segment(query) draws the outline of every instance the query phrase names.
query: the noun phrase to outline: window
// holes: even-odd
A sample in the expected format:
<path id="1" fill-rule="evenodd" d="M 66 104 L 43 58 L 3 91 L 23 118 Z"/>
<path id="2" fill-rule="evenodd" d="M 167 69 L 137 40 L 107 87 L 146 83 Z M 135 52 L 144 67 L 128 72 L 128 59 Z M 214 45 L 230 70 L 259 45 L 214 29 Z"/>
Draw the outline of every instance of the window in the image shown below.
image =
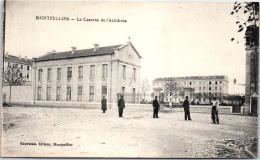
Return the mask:
<path id="1" fill-rule="evenodd" d="M 71 80 L 72 76 L 72 67 L 68 67 L 67 70 L 67 80 Z"/>
<path id="2" fill-rule="evenodd" d="M 40 87 L 38 87 L 37 94 L 37 100 L 41 100 L 42 90 L 42 88 Z"/>
<path id="3" fill-rule="evenodd" d="M 105 95 L 106 98 L 107 94 L 107 86 L 102 86 L 102 99 Z"/>
<path id="4" fill-rule="evenodd" d="M 201 81 L 200 80 L 199 85 L 201 85 Z"/>
<path id="5" fill-rule="evenodd" d="M 215 83 L 217 86 L 217 81 Z"/>
<path id="6" fill-rule="evenodd" d="M 61 68 L 57 68 L 57 80 L 61 80 Z"/>
<path id="7" fill-rule="evenodd" d="M 23 69 L 23 65 L 21 65 L 21 69 Z"/>
<path id="8" fill-rule="evenodd" d="M 42 79 L 42 69 L 39 69 L 38 72 L 38 81 L 41 81 Z"/>
<path id="9" fill-rule="evenodd" d="M 46 100 L 51 100 L 51 87 L 47 87 L 47 93 Z"/>
<path id="10" fill-rule="evenodd" d="M 205 87 L 203 87 L 203 91 L 205 91 Z"/>
<path id="11" fill-rule="evenodd" d="M 77 101 L 82 101 L 82 94 L 83 96 L 82 91 L 83 91 L 82 86 L 78 86 L 77 99 Z"/>
<path id="12" fill-rule="evenodd" d="M 57 101 L 61 100 L 61 87 L 57 87 L 56 94 L 56 99 Z"/>
<path id="13" fill-rule="evenodd" d="M 67 86 L 66 99 L 68 101 L 72 100 L 71 99 L 71 86 Z"/>
<path id="14" fill-rule="evenodd" d="M 47 81 L 51 81 L 51 68 L 48 68 L 47 73 Z"/>
<path id="15" fill-rule="evenodd" d="M 94 80 L 95 78 L 95 65 L 91 65 L 90 68 L 90 80 Z"/>
<path id="16" fill-rule="evenodd" d="M 126 67 L 127 66 L 123 65 L 123 80 L 126 80 Z"/>
<path id="17" fill-rule="evenodd" d="M 192 85 L 192 82 L 190 82 L 190 85 Z"/>
<path id="18" fill-rule="evenodd" d="M 211 85 L 211 81 L 210 80 L 209 85 Z"/>
<path id="19" fill-rule="evenodd" d="M 222 87 L 220 85 L 219 90 L 222 90 Z"/>
<path id="20" fill-rule="evenodd" d="M 27 70 L 29 71 L 30 70 L 30 66 L 27 66 Z"/>
<path id="21" fill-rule="evenodd" d="M 211 92 L 209 92 L 209 96 L 211 96 Z"/>
<path id="22" fill-rule="evenodd" d="M 27 73 L 27 79 L 29 79 L 29 73 Z"/>
<path id="23" fill-rule="evenodd" d="M 94 86 L 90 86 L 89 92 L 90 90 L 89 95 L 89 101 L 94 101 Z"/>
<path id="24" fill-rule="evenodd" d="M 215 86 L 215 90 L 217 90 L 217 86 Z"/>
<path id="25" fill-rule="evenodd" d="M 211 87 L 209 87 L 209 90 L 211 90 Z"/>
<path id="26" fill-rule="evenodd" d="M 133 80 L 136 81 L 136 68 L 133 68 Z"/>
<path id="27" fill-rule="evenodd" d="M 221 83 L 222 83 L 222 81 L 218 82 Z"/>
<path id="28" fill-rule="evenodd" d="M 78 66 L 78 78 L 81 79 L 83 78 L 83 66 Z"/>
<path id="29" fill-rule="evenodd" d="M 124 95 L 125 91 L 125 87 L 122 87 L 122 95 Z"/>
<path id="30" fill-rule="evenodd" d="M 108 65 L 107 64 L 103 64 L 102 67 L 102 80 L 106 80 L 107 78 Z"/>
<path id="31" fill-rule="evenodd" d="M 201 91 L 201 87 L 199 87 L 199 91 Z"/>

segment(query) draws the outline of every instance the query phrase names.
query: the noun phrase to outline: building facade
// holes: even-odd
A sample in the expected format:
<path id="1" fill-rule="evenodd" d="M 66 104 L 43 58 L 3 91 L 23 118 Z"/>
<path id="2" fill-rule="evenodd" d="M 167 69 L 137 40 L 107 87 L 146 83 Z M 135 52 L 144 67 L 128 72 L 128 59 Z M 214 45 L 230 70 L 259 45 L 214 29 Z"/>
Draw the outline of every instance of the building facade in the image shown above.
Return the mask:
<path id="1" fill-rule="evenodd" d="M 32 60 L 27 58 L 26 56 L 23 58 L 20 56 L 17 57 L 17 56 L 10 55 L 7 53 L 4 54 L 3 63 L 4 61 L 3 66 L 3 71 L 5 71 L 8 66 L 17 65 L 18 65 L 18 69 L 19 67 L 23 75 L 26 80 L 27 83 L 31 83 L 32 79 Z M 3 80 L 5 86 L 5 80 Z"/>
<path id="2" fill-rule="evenodd" d="M 71 51 L 61 52 L 50 52 L 43 56 L 34 59 L 33 66 L 34 70 L 33 74 L 34 82 L 33 86 L 34 94 L 34 101 L 37 103 L 46 104 L 64 102 L 72 102 L 88 104 L 91 103 L 100 103 L 102 96 L 106 98 L 109 105 L 111 106 L 116 104 L 120 95 L 124 95 L 128 93 L 132 93 L 131 99 L 125 99 L 126 103 L 137 103 L 139 100 L 138 93 L 139 95 L 140 71 L 140 61 L 141 57 L 130 41 L 127 44 L 101 47 L 97 44 L 94 45 L 94 48 L 78 50 L 73 46 Z"/>
<path id="3" fill-rule="evenodd" d="M 155 92 L 154 96 L 159 96 L 161 101 L 168 102 L 178 103 L 183 102 L 186 96 L 189 96 L 190 100 L 190 101 L 194 101 L 196 103 L 208 103 L 211 99 L 213 97 L 221 97 L 227 94 L 228 93 L 229 83 L 228 77 L 226 76 L 218 75 L 220 76 L 201 76 L 179 77 L 157 78 L 152 82 L 153 88 Z M 178 85 L 180 89 L 179 91 L 175 91 L 172 93 L 168 92 L 165 88 L 165 84 L 171 82 L 176 83 L 177 87 Z"/>

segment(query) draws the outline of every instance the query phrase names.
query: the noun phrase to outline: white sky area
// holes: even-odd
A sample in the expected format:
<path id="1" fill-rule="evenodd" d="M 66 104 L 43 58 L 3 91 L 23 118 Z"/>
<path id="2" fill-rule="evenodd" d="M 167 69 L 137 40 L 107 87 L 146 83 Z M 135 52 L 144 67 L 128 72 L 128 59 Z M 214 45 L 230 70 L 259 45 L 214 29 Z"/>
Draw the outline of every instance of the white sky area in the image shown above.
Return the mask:
<path id="1" fill-rule="evenodd" d="M 141 62 L 141 79 L 147 78 L 150 82 L 154 79 L 159 77 L 188 76 L 226 75 L 229 77 L 229 93 L 244 93 L 245 87 L 233 84 L 233 79 L 236 78 L 238 83 L 245 84 L 245 48 L 243 38 L 245 32 L 237 33 L 238 27 L 235 22 L 237 21 L 236 16 L 231 16 L 230 13 L 232 11 L 234 2 L 89 2 L 79 1 L 64 2 L 60 1 L 56 2 L 7 1 L 5 38 L 5 51 L 12 55 L 17 55 L 26 56 L 30 58 L 40 56 L 55 49 L 58 52 L 71 50 L 72 45 L 80 49 L 92 48 L 94 43 L 98 43 L 100 47 L 104 46 L 122 44 L 126 43 L 130 35 L 133 44 L 142 57 Z M 57 16 L 75 18 L 116 18 L 127 20 L 127 23 L 98 22 L 58 21 L 36 20 L 36 16 Z M 229 41 L 233 37 L 242 40 L 238 43 Z"/>

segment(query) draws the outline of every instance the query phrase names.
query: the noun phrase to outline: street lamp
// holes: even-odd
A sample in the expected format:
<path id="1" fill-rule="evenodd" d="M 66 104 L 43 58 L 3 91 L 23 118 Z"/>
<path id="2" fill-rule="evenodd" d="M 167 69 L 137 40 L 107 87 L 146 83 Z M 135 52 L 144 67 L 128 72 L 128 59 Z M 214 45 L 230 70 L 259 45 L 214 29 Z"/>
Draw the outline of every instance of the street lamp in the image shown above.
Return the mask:
<path id="1" fill-rule="evenodd" d="M 245 86 L 245 84 L 236 84 L 237 81 L 236 78 L 234 78 L 233 83 L 236 85 L 240 85 Z"/>

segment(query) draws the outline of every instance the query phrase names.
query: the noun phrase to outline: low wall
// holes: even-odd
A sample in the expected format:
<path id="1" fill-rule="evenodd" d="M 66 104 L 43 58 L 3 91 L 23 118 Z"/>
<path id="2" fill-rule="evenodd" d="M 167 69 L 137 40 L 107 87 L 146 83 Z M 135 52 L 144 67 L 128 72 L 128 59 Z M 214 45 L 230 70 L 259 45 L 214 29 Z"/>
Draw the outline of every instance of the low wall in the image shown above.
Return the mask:
<path id="1" fill-rule="evenodd" d="M 212 106 L 198 105 L 191 105 L 190 108 L 190 112 L 197 113 L 211 113 Z M 232 106 L 219 106 L 218 111 L 218 113 L 223 114 L 232 114 Z M 173 108 L 171 109 L 167 107 L 168 108 L 163 109 L 167 111 L 168 111 L 168 112 L 172 110 L 172 112 L 182 112 L 184 111 L 183 107 L 181 108 Z"/>
<path id="2" fill-rule="evenodd" d="M 30 85 L 22 85 L 20 86 L 12 86 L 11 89 L 11 98 L 10 102 L 12 103 L 23 104 L 29 104 L 31 105 L 33 101 L 33 95 L 32 86 Z M 3 101 L 1 102 L 5 103 L 3 102 L 9 103 L 10 91 L 10 86 L 3 86 L 3 91 L 2 89 L 3 97 Z"/>

